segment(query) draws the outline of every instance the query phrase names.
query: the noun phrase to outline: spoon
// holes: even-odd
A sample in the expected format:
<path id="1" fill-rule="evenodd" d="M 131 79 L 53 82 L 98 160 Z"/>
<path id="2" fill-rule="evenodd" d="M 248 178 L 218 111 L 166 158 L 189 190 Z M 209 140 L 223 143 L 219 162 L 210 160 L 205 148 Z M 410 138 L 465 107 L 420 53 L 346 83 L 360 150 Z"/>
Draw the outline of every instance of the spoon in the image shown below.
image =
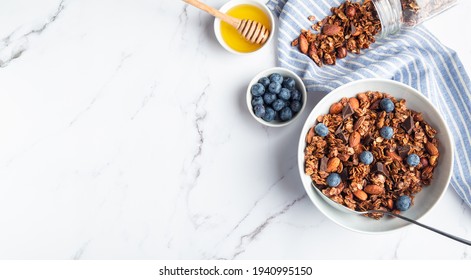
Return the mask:
<path id="1" fill-rule="evenodd" d="M 438 229 L 429 226 L 421 223 L 415 220 L 409 218 L 402 215 L 387 211 L 383 210 L 375 210 L 359 211 L 353 210 L 341 204 L 339 204 L 331 200 L 334 203 L 339 206 L 343 207 L 344 210 L 348 210 L 348 212 L 360 215 L 376 213 L 380 213 L 391 216 L 396 217 L 424 228 L 444 236 L 454 240 L 460 242 L 469 246 L 471 246 L 471 241 L 455 236 Z M 326 196 L 320 190 L 312 183 L 311 182 L 312 187 L 321 195 L 326 198 L 330 200 L 331 199 Z"/>
<path id="2" fill-rule="evenodd" d="M 185 2 L 214 16 L 227 23 L 237 29 L 240 34 L 248 41 L 252 43 L 259 44 L 265 43 L 269 36 L 270 32 L 265 26 L 260 23 L 256 21 L 245 19 L 239 19 L 228 15 L 223 13 L 218 10 L 203 3 L 197 0 L 182 0 Z"/>

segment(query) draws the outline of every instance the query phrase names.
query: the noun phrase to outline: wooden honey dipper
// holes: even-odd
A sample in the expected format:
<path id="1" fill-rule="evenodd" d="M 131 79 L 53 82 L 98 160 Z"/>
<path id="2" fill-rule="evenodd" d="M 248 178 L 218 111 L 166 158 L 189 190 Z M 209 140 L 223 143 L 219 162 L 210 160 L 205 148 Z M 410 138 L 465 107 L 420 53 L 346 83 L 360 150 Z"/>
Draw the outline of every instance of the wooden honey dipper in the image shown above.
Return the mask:
<path id="1" fill-rule="evenodd" d="M 259 44 L 264 44 L 269 37 L 270 31 L 262 24 L 256 21 L 245 19 L 238 19 L 223 13 L 218 10 L 203 3 L 197 0 L 182 0 L 185 2 L 214 16 L 227 23 L 237 29 L 240 34 L 248 41 L 252 43 Z"/>

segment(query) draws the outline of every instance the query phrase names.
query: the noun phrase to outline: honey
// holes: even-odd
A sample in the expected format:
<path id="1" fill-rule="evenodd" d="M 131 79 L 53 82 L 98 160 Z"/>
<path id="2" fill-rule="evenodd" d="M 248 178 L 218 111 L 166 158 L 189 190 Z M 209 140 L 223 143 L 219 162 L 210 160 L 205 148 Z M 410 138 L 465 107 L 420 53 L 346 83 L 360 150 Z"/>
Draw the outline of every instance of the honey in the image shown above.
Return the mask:
<path id="1" fill-rule="evenodd" d="M 226 44 L 232 49 L 239 52 L 247 53 L 255 51 L 259 49 L 264 45 L 260 44 L 253 44 L 244 39 L 234 27 L 224 22 L 221 22 L 221 35 Z M 270 20 L 269 16 L 265 14 L 265 12 L 259 8 L 255 6 L 247 4 L 242 4 L 229 9 L 226 13 L 231 16 L 241 19 L 246 19 L 253 20 L 259 22 L 271 31 L 271 27 Z"/>

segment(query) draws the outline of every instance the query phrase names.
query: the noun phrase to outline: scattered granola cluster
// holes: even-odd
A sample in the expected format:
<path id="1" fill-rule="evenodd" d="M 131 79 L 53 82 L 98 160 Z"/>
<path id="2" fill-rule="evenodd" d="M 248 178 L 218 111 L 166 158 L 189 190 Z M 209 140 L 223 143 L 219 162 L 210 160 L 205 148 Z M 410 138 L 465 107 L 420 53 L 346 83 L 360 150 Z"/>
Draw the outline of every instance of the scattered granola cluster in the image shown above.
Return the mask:
<path id="1" fill-rule="evenodd" d="M 373 4 L 370 0 L 365 0 L 362 4 L 358 3 L 344 2 L 338 7 L 331 7 L 332 15 L 326 17 L 312 26 L 312 29 L 322 32 L 314 34 L 309 30 L 302 30 L 300 35 L 292 42 L 292 46 L 298 46 L 300 51 L 308 56 L 319 66 L 326 64 L 332 65 L 336 63 L 337 58 L 341 59 L 347 56 L 347 51 L 354 53 L 360 53 L 360 49 L 365 49 L 375 42 L 375 35 L 381 31 L 381 24 Z M 315 17 L 309 16 L 308 20 L 315 20 Z"/>
<path id="2" fill-rule="evenodd" d="M 399 100 L 385 93 L 368 91 L 351 98 L 342 98 L 339 102 L 332 104 L 328 114 L 319 116 L 317 125 L 311 128 L 306 136 L 305 161 L 305 172 L 325 195 L 334 201 L 356 211 L 363 211 L 377 209 L 398 212 L 406 210 L 403 201 L 406 195 L 413 202 L 414 195 L 421 191 L 423 185 L 427 186 L 431 182 L 434 169 L 439 161 L 438 141 L 435 137 L 438 132 L 423 119 L 422 114 L 406 108 L 406 99 Z M 376 213 L 367 215 L 378 220 L 382 214 Z"/>

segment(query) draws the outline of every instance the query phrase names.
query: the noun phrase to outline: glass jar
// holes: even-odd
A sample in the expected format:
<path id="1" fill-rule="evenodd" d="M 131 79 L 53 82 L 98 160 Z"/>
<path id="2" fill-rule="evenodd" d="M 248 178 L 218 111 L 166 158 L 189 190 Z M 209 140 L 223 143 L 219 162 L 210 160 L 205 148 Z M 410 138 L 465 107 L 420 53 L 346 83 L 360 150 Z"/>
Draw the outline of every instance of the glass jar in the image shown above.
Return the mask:
<path id="1" fill-rule="evenodd" d="M 382 26 L 382 30 L 380 36 L 384 37 L 390 34 L 394 34 L 402 28 L 400 27 L 413 27 L 453 6 L 457 3 L 457 0 L 370 0 L 373 2 Z"/>

